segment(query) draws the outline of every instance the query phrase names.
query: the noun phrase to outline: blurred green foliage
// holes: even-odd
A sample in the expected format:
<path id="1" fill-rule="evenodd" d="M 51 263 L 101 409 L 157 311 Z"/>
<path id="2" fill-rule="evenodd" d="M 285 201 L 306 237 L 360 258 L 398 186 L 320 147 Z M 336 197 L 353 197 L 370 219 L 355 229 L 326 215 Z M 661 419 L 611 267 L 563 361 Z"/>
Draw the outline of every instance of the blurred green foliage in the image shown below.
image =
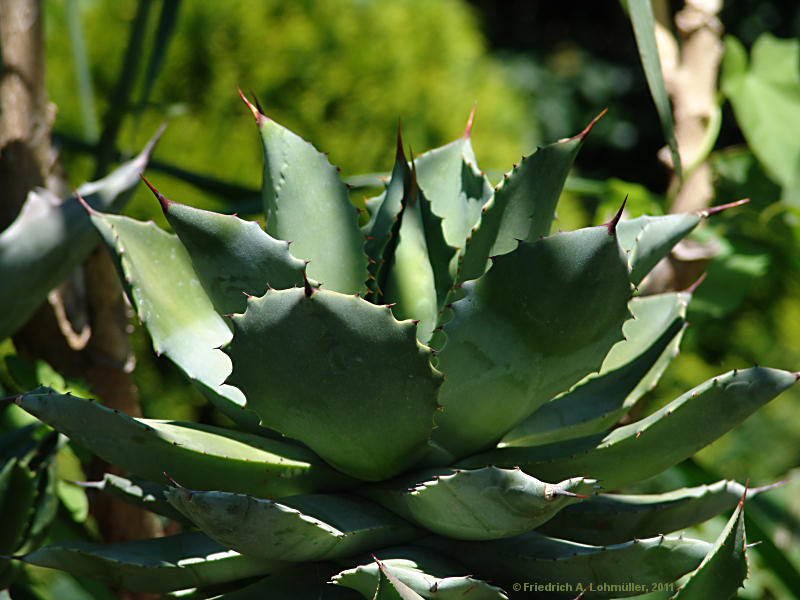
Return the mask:
<path id="1" fill-rule="evenodd" d="M 173 38 L 167 47 L 162 69 L 142 114 L 126 120 L 120 138 L 122 151 L 136 150 L 165 117 L 171 121 L 154 157 L 190 170 L 255 188 L 260 184 L 261 154 L 251 117 L 236 94 L 237 86 L 258 96 L 265 113 L 288 126 L 329 154 L 332 163 L 341 167 L 344 177 L 366 171 L 387 171 L 391 169 L 395 142 L 393 132 L 402 118 L 405 144 L 421 149 L 440 145 L 460 135 L 474 102 L 478 107 L 473 139 L 482 152 L 477 160 L 488 169 L 499 168 L 532 150 L 538 138 L 536 125 L 524 111 L 524 102 L 500 63 L 488 55 L 474 12 L 461 0 L 391 2 L 384 0 L 301 1 L 247 0 L 224 4 L 188 1 L 181 3 Z M 79 2 L 98 110 L 106 111 L 120 71 L 125 36 L 138 4 L 133 0 L 113 1 L 98 0 Z M 47 1 L 48 86 L 51 97 L 59 107 L 56 130 L 81 137 L 81 107 L 75 92 L 75 75 L 63 18 L 63 2 Z M 155 175 L 154 183 L 176 200 L 223 209 L 215 198 Z M 86 179 L 88 164 L 63 148 L 72 180 Z M 133 202 L 131 214 L 140 217 L 155 213 L 152 200 L 142 193 Z M 150 10 L 149 38 L 155 36 L 157 13 Z"/>

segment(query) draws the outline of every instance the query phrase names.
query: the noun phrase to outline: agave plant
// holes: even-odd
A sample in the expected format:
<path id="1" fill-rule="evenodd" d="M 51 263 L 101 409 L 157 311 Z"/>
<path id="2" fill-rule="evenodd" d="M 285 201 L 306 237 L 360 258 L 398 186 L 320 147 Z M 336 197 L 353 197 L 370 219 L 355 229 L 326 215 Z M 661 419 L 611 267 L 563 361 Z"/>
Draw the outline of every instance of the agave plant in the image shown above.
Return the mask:
<path id="1" fill-rule="evenodd" d="M 365 214 L 354 207 L 335 167 L 311 145 L 264 115 L 244 98 L 257 123 L 264 150 L 262 197 L 267 226 L 174 203 L 151 186 L 174 232 L 86 207 L 116 261 L 130 299 L 151 335 L 155 351 L 170 358 L 237 427 L 233 428 L 129 417 L 88 400 L 41 388 L 14 398 L 19 406 L 132 475 L 108 475 L 94 486 L 185 523 L 185 532 L 165 538 L 118 544 L 57 543 L 20 557 L 24 561 L 101 579 L 121 588 L 160 592 L 194 588 L 193 597 L 258 598 L 427 598 L 590 597 L 627 597 L 655 591 L 673 594 L 676 580 L 692 572 L 679 596 L 721 598 L 734 594 L 746 575 L 742 507 L 746 487 L 731 480 L 649 496 L 616 493 L 689 457 L 794 383 L 796 374 L 760 367 L 730 372 L 707 381 L 642 420 L 614 427 L 644 393 L 653 387 L 678 347 L 691 290 L 639 297 L 635 287 L 672 247 L 712 212 L 622 219 L 622 209 L 607 225 L 551 234 L 557 200 L 575 156 L 590 130 L 539 149 L 518 164 L 494 188 L 477 166 L 470 140 L 471 122 L 458 140 L 408 161 L 399 135 L 393 171 L 380 195 L 367 201 Z M 728 525 L 715 543 L 672 534 L 737 506 Z"/>

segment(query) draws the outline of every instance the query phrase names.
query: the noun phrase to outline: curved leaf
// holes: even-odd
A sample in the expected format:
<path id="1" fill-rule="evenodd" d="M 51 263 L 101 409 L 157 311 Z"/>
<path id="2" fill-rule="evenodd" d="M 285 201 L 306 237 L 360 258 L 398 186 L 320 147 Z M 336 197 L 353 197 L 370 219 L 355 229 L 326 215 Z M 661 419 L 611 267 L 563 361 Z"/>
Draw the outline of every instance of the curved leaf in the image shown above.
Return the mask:
<path id="1" fill-rule="evenodd" d="M 695 228 L 701 219 L 701 215 L 697 213 L 683 213 L 661 216 L 643 216 L 630 220 L 620 221 L 617 227 L 617 232 L 622 249 L 629 253 L 629 263 L 631 267 L 631 280 L 634 285 L 638 285 L 642 280 L 663 257 L 667 256 L 672 248 Z"/>
<path id="2" fill-rule="evenodd" d="M 154 350 L 169 357 L 208 398 L 219 409 L 235 422 L 251 430 L 258 429 L 258 418 L 253 412 L 244 410 L 245 398 L 241 391 L 223 382 L 231 370 L 230 361 L 218 348 L 232 338 L 230 328 L 217 312 L 193 268 L 190 256 L 177 236 L 166 233 L 151 222 L 143 223 L 129 218 L 91 211 L 91 219 L 96 229 L 100 232 L 119 271 L 128 297 L 152 338 Z"/>
<path id="3" fill-rule="evenodd" d="M 494 467 L 472 470 L 437 471 L 403 479 L 390 485 L 365 490 L 365 494 L 409 520 L 441 535 L 457 539 L 479 540 L 509 537 L 531 530 L 544 523 L 564 507 L 580 500 L 595 491 L 594 481 L 577 478 L 554 484 L 545 483 L 518 470 L 505 470 Z"/>
<path id="4" fill-rule="evenodd" d="M 521 241 L 516 251 L 495 258 L 492 268 L 478 280 L 464 284 L 465 297 L 452 304 L 453 319 L 442 328 L 448 339 L 438 355 L 438 368 L 447 376 L 439 396 L 444 411 L 438 416 L 433 439 L 458 456 L 475 451 L 497 440 L 543 404 L 601 366 L 604 357 L 622 335 L 622 324 L 629 316 L 627 305 L 631 292 L 626 261 L 611 227 L 602 226 L 558 234 L 530 243 Z"/>
<path id="5" fill-rule="evenodd" d="M 538 477 L 553 480 L 578 473 L 594 478 L 607 490 L 617 489 L 654 475 L 682 461 L 719 437 L 796 382 L 798 374 L 774 369 L 755 367 L 750 369 L 730 372 L 707 381 L 642 420 L 614 429 L 610 433 L 532 447 L 505 447 L 462 461 L 462 468 L 490 464 L 507 467 L 518 466 Z"/>
<path id="6" fill-rule="evenodd" d="M 665 88 L 655 35 L 655 22 L 651 0 L 642 0 L 627 3 L 640 57 L 648 84 L 672 158 L 674 172 L 680 180 L 682 176 L 682 168 L 672 115 L 672 108 Z"/>
<path id="7" fill-rule="evenodd" d="M 606 430 L 628 411 L 641 396 L 654 387 L 667 365 L 677 353 L 685 322 L 685 312 L 690 293 L 669 293 L 630 299 L 628 306 L 633 318 L 623 325 L 624 340 L 617 343 L 607 355 L 598 375 L 590 375 L 572 389 L 542 406 L 503 438 L 499 446 L 531 446 L 590 435 Z"/>
<path id="8" fill-rule="evenodd" d="M 743 507 L 745 498 L 743 494 L 739 504 L 712 548 L 698 568 L 673 598 L 677 600 L 689 600 L 711 598 L 727 599 L 736 595 L 739 588 L 743 586 L 748 574 L 748 567 L 746 553 L 746 540 Z"/>
<path id="9" fill-rule="evenodd" d="M 589 498 L 585 502 L 566 508 L 537 530 L 541 533 L 578 542 L 597 545 L 618 543 L 635 538 L 643 538 L 685 529 L 699 524 L 734 507 L 742 497 L 745 487 L 733 481 L 722 480 L 713 484 L 676 490 L 660 494 L 602 494 Z M 771 489 L 771 486 L 747 490 L 750 495 Z"/>
<path id="10" fill-rule="evenodd" d="M 432 212 L 443 220 L 441 226 L 447 245 L 453 248 L 462 248 L 471 230 L 477 223 L 483 207 L 492 195 L 492 188 L 484 174 L 478 170 L 469 135 L 470 124 L 462 137 L 444 146 L 426 152 L 415 159 L 419 184 L 421 190 L 431 203 Z"/>
<path id="11" fill-rule="evenodd" d="M 582 133 L 540 148 L 534 153 L 526 157 L 508 173 L 504 177 L 480 213 L 480 220 L 469 233 L 464 250 L 459 257 L 458 281 L 474 280 L 485 272 L 490 257 L 508 253 L 516 248 L 518 240 L 534 241 L 540 237 L 549 235 L 557 204 L 565 181 L 583 141 L 597 120 L 596 118 Z"/>
<path id="12" fill-rule="evenodd" d="M 66 394 L 58 394 L 47 388 L 40 388 L 14 399 L 19 406 L 109 462 L 153 481 L 163 481 L 163 471 L 180 478 L 186 484 L 198 487 L 240 491 L 267 497 L 346 487 L 353 482 L 323 463 L 307 449 L 282 441 L 222 428 L 195 424 L 132 418 L 94 402 Z"/>
<path id="13" fill-rule="evenodd" d="M 406 522 L 390 512 L 366 500 L 342 495 L 301 495 L 275 500 L 260 499 L 242 494 L 214 491 L 196 491 L 181 487 L 170 491 L 168 501 L 213 539 L 248 556 L 271 560 L 303 561 L 322 560 L 354 555 L 376 547 L 407 542 L 418 536 L 418 531 Z"/>
<path id="14" fill-rule="evenodd" d="M 359 293 L 364 291 L 367 277 L 367 258 L 364 252 L 364 237 L 358 226 L 358 213 L 350 202 L 347 188 L 340 178 L 337 169 L 329 163 L 326 156 L 315 149 L 311 144 L 267 117 L 245 100 L 255 116 L 264 152 L 262 193 L 267 233 L 276 238 L 291 242 L 293 255 L 309 262 L 308 275 L 320 281 L 328 289 L 344 293 Z"/>
<path id="15" fill-rule="evenodd" d="M 358 298 L 308 286 L 304 289 L 272 290 L 261 298 L 250 298 L 244 315 L 233 315 L 234 339 L 224 350 L 233 361 L 234 369 L 229 381 L 244 391 L 248 399 L 247 406 L 257 412 L 264 425 L 303 442 L 339 470 L 362 479 L 377 480 L 392 476 L 412 465 L 425 449 L 431 431 L 441 377 L 429 364 L 430 350 L 417 342 L 414 324 L 409 321 L 397 322 L 387 308 L 376 306 Z"/>
<path id="16" fill-rule="evenodd" d="M 18 558 L 26 563 L 65 571 L 75 575 L 89 577 L 123 589 L 150 592 L 164 592 L 217 584 L 269 573 L 285 568 L 285 563 L 243 556 L 218 544 L 201 532 L 191 532 L 177 535 L 140 541 L 106 544 L 78 541 L 53 544 Z"/>
<path id="17" fill-rule="evenodd" d="M 303 270 L 305 263 L 291 255 L 288 242 L 277 240 L 265 233 L 256 222 L 245 221 L 235 216 L 223 215 L 194 208 L 168 200 L 153 189 L 160 201 L 165 216 L 189 254 L 195 272 L 218 313 L 227 314 L 244 311 L 246 304 L 246 295 L 263 295 L 269 287 L 283 289 L 303 284 Z"/>
<path id="18" fill-rule="evenodd" d="M 375 555 L 385 569 L 389 569 L 396 579 L 421 596 L 433 600 L 453 600 L 467 598 L 471 600 L 508 600 L 506 594 L 499 588 L 465 574 L 467 568 L 449 558 L 426 548 L 410 546 L 405 546 L 377 551 Z M 332 578 L 332 582 L 338 586 L 345 586 L 361 593 L 364 598 L 372 599 L 379 582 L 380 570 L 377 561 L 373 561 L 340 572 Z"/>

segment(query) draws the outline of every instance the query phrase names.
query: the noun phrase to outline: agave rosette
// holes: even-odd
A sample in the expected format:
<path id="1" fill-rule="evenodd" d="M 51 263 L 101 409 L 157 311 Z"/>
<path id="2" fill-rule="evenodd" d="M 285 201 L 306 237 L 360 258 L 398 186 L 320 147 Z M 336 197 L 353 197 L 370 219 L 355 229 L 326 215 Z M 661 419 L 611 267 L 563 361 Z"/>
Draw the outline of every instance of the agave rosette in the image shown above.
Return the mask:
<path id="1" fill-rule="evenodd" d="M 796 381 L 795 374 L 766 368 L 734 371 L 709 380 L 638 422 L 613 426 L 656 381 L 677 351 L 692 290 L 639 297 L 635 288 L 658 261 L 708 214 L 695 213 L 621 220 L 622 211 L 606 225 L 552 234 L 555 207 L 576 154 L 590 130 L 536 150 L 493 186 L 476 165 L 468 128 L 456 141 L 407 161 L 399 136 L 394 167 L 381 195 L 368 200 L 361 219 L 336 168 L 310 144 L 273 121 L 249 103 L 264 146 L 263 199 L 266 226 L 172 202 L 152 187 L 175 234 L 146 223 L 89 209 L 92 221 L 115 258 L 129 297 L 159 353 L 168 356 L 238 428 L 131 418 L 87 400 L 40 389 L 16 398 L 18 405 L 131 474 L 130 478 L 108 475 L 98 487 L 188 523 L 185 534 L 128 544 L 58 543 L 28 554 L 22 560 L 99 578 L 128 589 L 162 592 L 224 584 L 232 590 L 221 597 L 440 598 L 508 598 L 523 581 L 595 588 L 586 597 L 632 596 L 649 586 L 724 567 L 726 539 L 743 548 L 743 527 L 733 527 L 715 543 L 672 534 L 738 505 L 745 488 L 734 481 L 646 496 L 613 493 L 677 464 L 717 438 Z M 735 590 L 742 580 L 737 569 L 726 568 Z"/>

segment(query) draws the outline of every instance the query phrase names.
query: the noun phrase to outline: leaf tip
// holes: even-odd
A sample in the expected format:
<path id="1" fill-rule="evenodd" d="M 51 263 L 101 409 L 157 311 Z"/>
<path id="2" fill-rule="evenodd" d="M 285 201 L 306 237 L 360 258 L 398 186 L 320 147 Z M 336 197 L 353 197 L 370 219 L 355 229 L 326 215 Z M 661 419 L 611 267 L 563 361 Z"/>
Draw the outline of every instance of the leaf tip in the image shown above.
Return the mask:
<path id="1" fill-rule="evenodd" d="M 628 196 L 627 193 L 619 209 L 614 217 L 607 223 L 605 225 L 608 229 L 608 233 L 610 236 L 614 236 L 616 232 L 616 227 L 622 217 L 624 209 L 627 202 Z"/>
<path id="2" fill-rule="evenodd" d="M 712 215 L 717 214 L 731 208 L 741 206 L 750 202 L 750 198 L 746 198 L 733 202 L 717 206 L 711 207 L 699 212 L 701 217 L 706 218 Z"/>
<path id="3" fill-rule="evenodd" d="M 249 101 L 242 91 L 241 88 L 237 87 L 238 94 L 242 100 L 250 110 L 254 117 L 256 121 L 257 125 L 261 125 L 266 118 L 259 106 L 255 105 Z"/>
<path id="4" fill-rule="evenodd" d="M 706 278 L 708 273 L 706 271 L 699 276 L 697 280 L 684 290 L 685 293 L 693 294 Z"/>
<path id="5" fill-rule="evenodd" d="M 599 120 L 608 112 L 608 108 L 604 108 L 580 133 L 574 136 L 570 140 L 580 139 L 581 143 L 586 137 Z"/>
<path id="6" fill-rule="evenodd" d="M 173 202 L 165 197 L 148 181 L 143 174 L 140 174 L 140 177 L 158 200 L 161 206 L 163 213 L 167 214 L 172 203 Z"/>
<path id="7" fill-rule="evenodd" d="M 464 132 L 461 136 L 465 139 L 469 139 L 471 135 L 471 130 L 473 126 L 474 120 L 475 115 L 477 107 L 477 99 L 474 103 L 468 118 L 466 126 Z"/>

